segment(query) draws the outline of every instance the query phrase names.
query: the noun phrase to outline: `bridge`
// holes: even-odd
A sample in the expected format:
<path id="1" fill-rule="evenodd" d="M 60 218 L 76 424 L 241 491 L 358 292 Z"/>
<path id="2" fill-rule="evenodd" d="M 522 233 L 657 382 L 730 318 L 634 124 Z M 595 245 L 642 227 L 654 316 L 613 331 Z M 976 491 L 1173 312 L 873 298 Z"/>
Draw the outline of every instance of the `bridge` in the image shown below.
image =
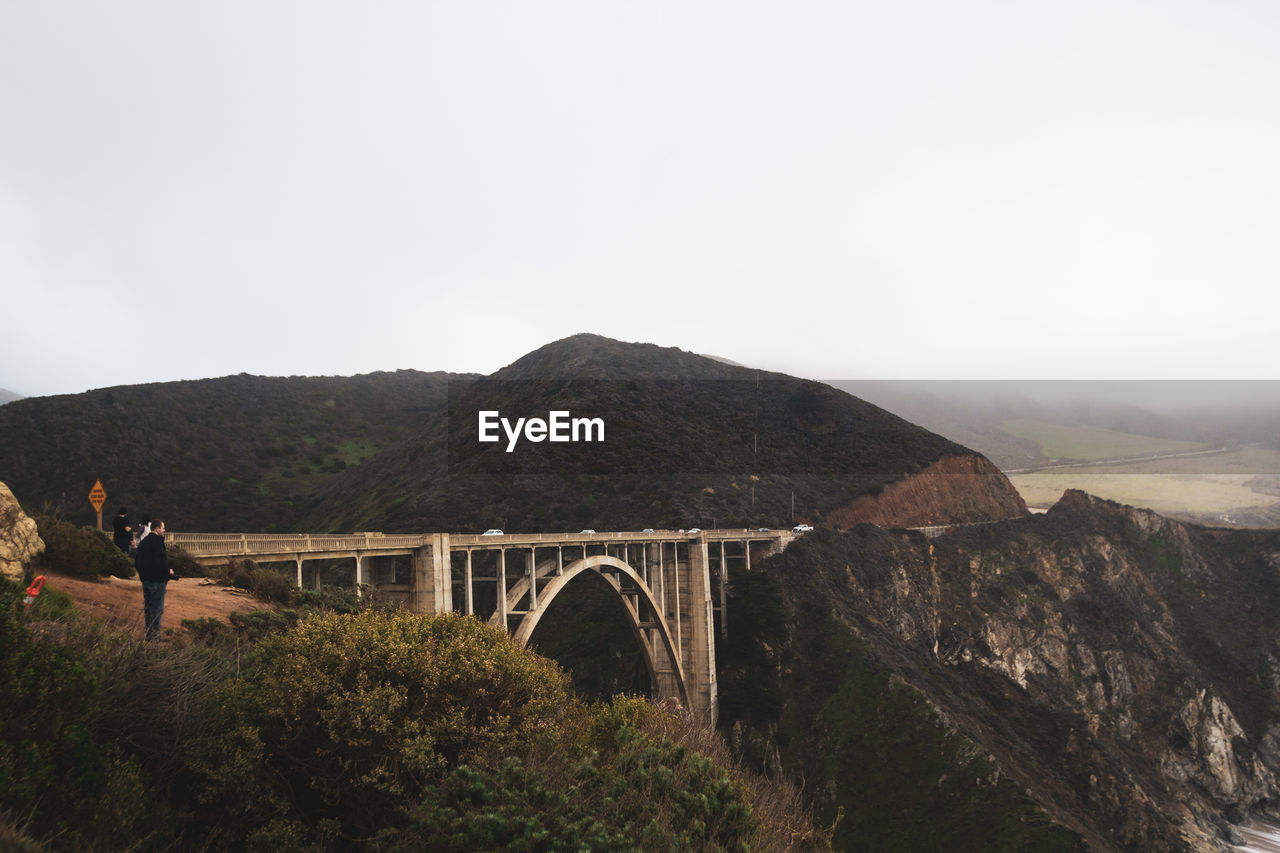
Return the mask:
<path id="1" fill-rule="evenodd" d="M 353 559 L 355 588 L 399 601 L 413 611 L 435 614 L 453 612 L 476 616 L 507 632 L 525 646 L 557 597 L 577 576 L 590 572 L 602 577 L 621 599 L 658 700 L 675 699 L 697 716 L 714 723 L 718 707 L 715 664 L 715 632 L 727 637 L 730 565 L 749 572 L 752 561 L 781 551 L 797 536 L 792 530 L 732 530 L 552 533 L 472 535 L 446 534 L 220 534 L 170 532 L 165 538 L 207 567 L 239 558 L 295 564 L 297 586 L 304 585 L 304 563 L 322 560 Z M 312 585 L 319 587 L 319 568 L 311 572 Z"/>

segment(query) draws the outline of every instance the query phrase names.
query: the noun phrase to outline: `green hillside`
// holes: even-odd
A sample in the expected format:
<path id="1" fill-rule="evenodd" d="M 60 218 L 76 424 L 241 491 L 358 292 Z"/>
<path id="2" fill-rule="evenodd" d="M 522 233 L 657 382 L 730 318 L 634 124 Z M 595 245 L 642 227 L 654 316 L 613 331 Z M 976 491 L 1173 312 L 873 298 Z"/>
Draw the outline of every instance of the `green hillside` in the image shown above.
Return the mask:
<path id="1" fill-rule="evenodd" d="M 547 530 L 791 526 L 793 518 L 820 522 L 829 511 L 917 472 L 944 456 L 971 455 L 970 451 L 887 412 L 823 384 L 729 365 L 679 350 L 579 335 L 543 347 L 481 381 L 451 383 L 448 418 L 428 423 L 393 447 L 321 485 L 315 507 L 304 522 L 313 529 L 445 530 L 475 533 L 494 526 L 510 531 Z M 604 443 L 523 443 L 508 454 L 504 444 L 478 443 L 477 412 L 485 409 L 517 416 L 546 416 L 551 409 L 600 418 L 608 427 Z M 1012 514 L 992 508 L 986 518 Z"/>
<path id="2" fill-rule="evenodd" d="M 316 487 L 351 466 L 357 466 L 414 431 L 443 407 L 449 374 L 399 371 L 352 377 L 264 377 L 241 375 L 214 379 L 115 387 L 78 394 L 22 399 L 0 407 L 0 477 L 33 509 L 46 507 L 82 524 L 94 519 L 86 497 L 95 480 L 101 480 L 109 497 L 103 515 L 111 516 L 120 505 L 128 505 L 135 519 L 144 512 L 167 518 L 171 529 L 290 531 L 310 507 Z"/>

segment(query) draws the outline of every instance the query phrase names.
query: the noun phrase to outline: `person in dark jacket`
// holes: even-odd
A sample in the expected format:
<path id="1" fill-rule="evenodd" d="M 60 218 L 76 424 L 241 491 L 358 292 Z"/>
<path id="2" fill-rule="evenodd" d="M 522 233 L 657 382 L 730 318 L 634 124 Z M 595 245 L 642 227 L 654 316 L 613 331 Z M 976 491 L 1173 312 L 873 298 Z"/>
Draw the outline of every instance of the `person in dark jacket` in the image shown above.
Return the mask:
<path id="1" fill-rule="evenodd" d="M 165 529 L 163 520 L 153 519 L 150 533 L 139 543 L 135 558 L 135 564 L 143 586 L 144 602 L 145 639 L 149 641 L 158 640 L 167 584 L 170 579 L 176 579 L 176 574 L 168 567 L 164 536 Z"/>
<path id="2" fill-rule="evenodd" d="M 131 528 L 128 519 L 128 511 L 126 507 L 121 507 L 118 515 L 113 521 L 113 541 L 124 553 L 129 554 L 132 543 Z"/>

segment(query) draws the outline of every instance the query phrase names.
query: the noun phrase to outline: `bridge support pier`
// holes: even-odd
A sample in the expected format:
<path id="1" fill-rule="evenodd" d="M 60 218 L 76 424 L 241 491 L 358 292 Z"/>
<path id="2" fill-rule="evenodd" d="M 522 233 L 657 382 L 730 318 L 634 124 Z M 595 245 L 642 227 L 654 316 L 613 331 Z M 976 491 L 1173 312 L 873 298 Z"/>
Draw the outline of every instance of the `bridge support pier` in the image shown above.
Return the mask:
<path id="1" fill-rule="evenodd" d="M 704 722 L 714 724 L 718 716 L 718 699 L 715 662 L 715 641 L 713 627 L 713 602 L 710 581 L 708 545 L 705 537 L 689 544 L 688 597 L 688 611 L 690 627 L 687 637 L 682 639 L 682 656 L 687 662 L 686 675 L 690 697 L 695 706 L 694 711 L 701 713 Z"/>
<path id="2" fill-rule="evenodd" d="M 449 533 L 427 534 L 425 543 L 412 551 L 412 574 L 410 608 L 413 612 L 439 614 L 452 611 L 452 579 L 450 565 Z M 470 555 L 469 550 L 467 554 L 466 587 L 467 610 L 471 612 Z"/>

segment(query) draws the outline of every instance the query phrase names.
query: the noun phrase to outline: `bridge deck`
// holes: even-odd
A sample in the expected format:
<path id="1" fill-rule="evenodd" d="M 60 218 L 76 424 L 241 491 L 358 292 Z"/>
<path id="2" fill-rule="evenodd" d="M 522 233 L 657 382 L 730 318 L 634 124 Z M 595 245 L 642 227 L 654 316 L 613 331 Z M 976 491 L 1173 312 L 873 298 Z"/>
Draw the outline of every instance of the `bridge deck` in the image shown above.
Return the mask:
<path id="1" fill-rule="evenodd" d="M 432 539 L 433 534 L 384 534 L 380 533 L 326 534 L 188 533 L 171 531 L 167 537 L 170 544 L 179 546 L 194 558 L 278 556 L 333 554 L 401 552 L 423 546 Z M 726 541 L 774 541 L 789 542 L 797 535 L 791 531 L 748 529 L 719 529 L 694 532 L 676 530 L 657 530 L 650 532 L 550 533 L 523 533 L 496 535 L 449 534 L 450 548 L 473 547 L 488 548 L 681 541 L 698 541 L 705 536 L 707 542 Z"/>

